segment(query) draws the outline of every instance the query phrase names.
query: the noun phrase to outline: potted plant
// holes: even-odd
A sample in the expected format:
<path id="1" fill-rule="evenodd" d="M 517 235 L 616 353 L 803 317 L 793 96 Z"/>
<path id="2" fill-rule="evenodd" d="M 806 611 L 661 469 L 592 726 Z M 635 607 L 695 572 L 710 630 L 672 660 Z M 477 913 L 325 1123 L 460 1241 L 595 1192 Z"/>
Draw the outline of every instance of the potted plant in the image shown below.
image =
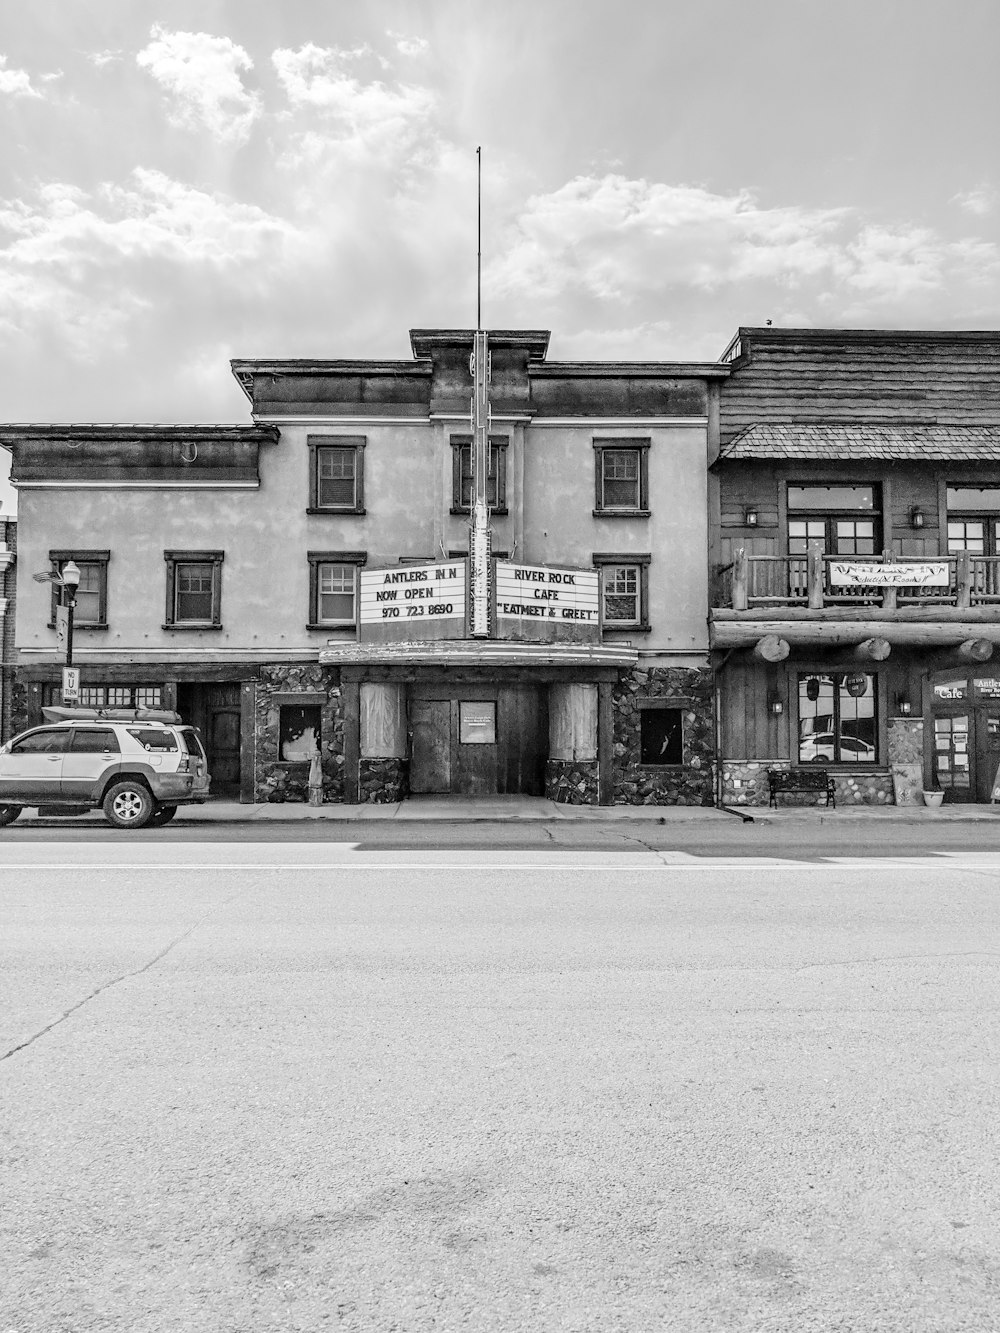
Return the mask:
<path id="1" fill-rule="evenodd" d="M 923 797 L 925 806 L 935 809 L 939 809 L 942 805 L 945 792 L 939 788 L 923 791 Z"/>

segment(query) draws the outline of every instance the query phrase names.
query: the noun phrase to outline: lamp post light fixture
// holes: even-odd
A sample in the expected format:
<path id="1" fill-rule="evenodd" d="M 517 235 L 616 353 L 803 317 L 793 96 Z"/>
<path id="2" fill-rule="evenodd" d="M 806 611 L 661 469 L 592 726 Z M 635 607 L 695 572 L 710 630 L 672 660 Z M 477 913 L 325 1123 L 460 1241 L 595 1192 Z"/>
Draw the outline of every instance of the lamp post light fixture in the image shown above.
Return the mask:
<path id="1" fill-rule="evenodd" d="M 65 666 L 72 667 L 73 629 L 76 592 L 81 578 L 81 570 L 71 558 L 62 566 L 60 571 L 62 604 L 66 607 L 67 614 Z"/>

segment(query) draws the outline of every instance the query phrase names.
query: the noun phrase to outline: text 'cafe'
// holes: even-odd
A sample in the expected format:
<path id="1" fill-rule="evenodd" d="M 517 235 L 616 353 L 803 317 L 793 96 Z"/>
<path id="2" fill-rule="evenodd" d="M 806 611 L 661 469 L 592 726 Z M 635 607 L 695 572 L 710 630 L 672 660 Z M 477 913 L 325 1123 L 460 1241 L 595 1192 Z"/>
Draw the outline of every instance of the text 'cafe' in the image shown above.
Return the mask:
<path id="1" fill-rule="evenodd" d="M 594 800 L 611 801 L 611 691 L 619 671 L 636 665 L 634 648 L 602 645 L 599 571 L 541 567 L 490 559 L 486 575 L 489 637 L 472 638 L 472 561 L 466 558 L 425 565 L 361 570 L 358 641 L 331 645 L 320 654 L 321 665 L 338 669 L 343 697 L 346 800 L 397 800 L 408 794 L 553 794 L 567 770 L 586 771 Z M 605 757 L 605 793 L 601 791 L 602 753 Z"/>

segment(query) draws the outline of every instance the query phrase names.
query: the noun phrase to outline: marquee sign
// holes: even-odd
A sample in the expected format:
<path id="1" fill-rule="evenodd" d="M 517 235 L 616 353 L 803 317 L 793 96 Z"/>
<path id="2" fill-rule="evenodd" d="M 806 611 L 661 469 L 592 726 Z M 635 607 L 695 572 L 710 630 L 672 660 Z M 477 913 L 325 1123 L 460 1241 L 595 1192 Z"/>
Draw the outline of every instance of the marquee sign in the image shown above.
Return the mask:
<path id="1" fill-rule="evenodd" d="M 886 563 L 851 560 L 844 561 L 830 560 L 829 577 L 831 586 L 853 587 L 862 586 L 909 587 L 948 587 L 950 583 L 949 563 L 945 561 L 902 563 Z"/>
<path id="2" fill-rule="evenodd" d="M 466 619 L 467 561 L 460 560 L 436 564 L 405 566 L 387 569 L 363 569 L 360 574 L 359 640 L 452 638 L 464 638 Z"/>
<path id="3" fill-rule="evenodd" d="M 497 561 L 495 565 L 495 610 L 498 636 L 506 638 L 517 637 L 539 639 L 569 638 L 599 640 L 601 626 L 600 603 L 600 577 L 598 571 L 577 569 L 533 566 Z"/>

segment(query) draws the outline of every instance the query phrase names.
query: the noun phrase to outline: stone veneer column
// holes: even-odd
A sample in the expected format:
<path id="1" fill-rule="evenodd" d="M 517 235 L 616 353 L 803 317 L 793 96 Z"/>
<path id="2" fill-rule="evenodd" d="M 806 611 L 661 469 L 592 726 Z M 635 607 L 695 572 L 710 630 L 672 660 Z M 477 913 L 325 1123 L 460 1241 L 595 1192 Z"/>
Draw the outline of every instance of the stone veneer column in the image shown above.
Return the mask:
<path id="1" fill-rule="evenodd" d="M 598 687 L 593 684 L 551 684 L 549 691 L 549 756 L 546 767 L 546 795 L 557 802 L 575 804 L 597 804 L 599 797 L 598 731 Z"/>
<path id="2" fill-rule="evenodd" d="M 923 769 L 923 718 L 891 717 L 888 724 L 888 755 L 896 806 L 922 805 Z"/>
<path id="3" fill-rule="evenodd" d="M 359 802 L 364 803 L 391 803 L 402 799 L 408 792 L 407 752 L 406 688 L 402 684 L 383 682 L 377 683 L 365 682 L 360 685 L 360 719 Z"/>

